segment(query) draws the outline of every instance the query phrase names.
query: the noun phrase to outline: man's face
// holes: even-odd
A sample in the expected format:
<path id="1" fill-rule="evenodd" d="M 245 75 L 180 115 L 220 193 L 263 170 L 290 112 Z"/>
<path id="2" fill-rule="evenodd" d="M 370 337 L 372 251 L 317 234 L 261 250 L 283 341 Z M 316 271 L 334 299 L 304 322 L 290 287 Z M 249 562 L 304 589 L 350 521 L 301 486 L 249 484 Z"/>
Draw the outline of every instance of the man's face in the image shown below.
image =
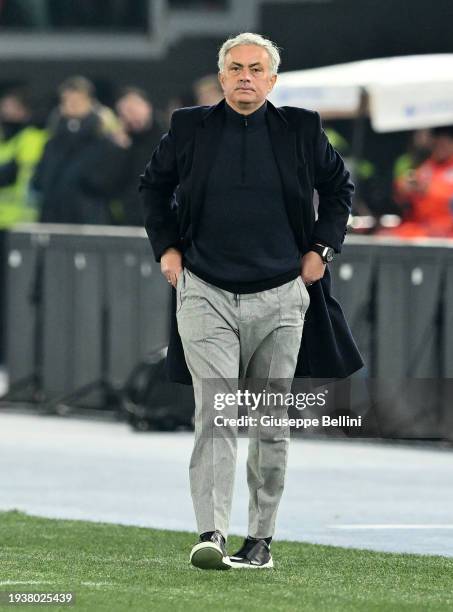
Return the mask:
<path id="1" fill-rule="evenodd" d="M 239 45 L 231 49 L 226 55 L 225 60 L 224 71 L 219 74 L 219 78 L 226 100 L 232 107 L 241 112 L 252 112 L 260 107 L 272 89 L 277 79 L 277 75 L 271 75 L 270 68 L 270 58 L 265 48 L 255 45 Z"/>
<path id="2" fill-rule="evenodd" d="M 127 131 L 136 133 L 144 130 L 151 124 L 152 116 L 152 109 L 150 104 L 140 96 L 132 93 L 122 97 L 117 103 L 116 110 L 124 126 Z"/>
<path id="3" fill-rule="evenodd" d="M 206 105 L 208 106 L 217 104 L 223 98 L 222 93 L 219 88 L 217 80 L 213 82 L 215 83 L 210 83 L 201 85 L 196 88 L 196 103 L 199 105 Z"/>
<path id="4" fill-rule="evenodd" d="M 453 155 L 453 138 L 445 134 L 435 136 L 432 149 L 432 157 L 438 162 L 442 162 L 446 160 Z"/>
<path id="5" fill-rule="evenodd" d="M 60 98 L 60 111 L 63 116 L 67 118 L 82 118 L 88 115 L 93 109 L 93 100 L 85 92 L 73 90 L 66 90 L 61 93 Z"/>
<path id="6" fill-rule="evenodd" d="M 4 122 L 23 123 L 29 119 L 29 113 L 20 100 L 14 96 L 7 95 L 0 99 L 0 120 Z"/>

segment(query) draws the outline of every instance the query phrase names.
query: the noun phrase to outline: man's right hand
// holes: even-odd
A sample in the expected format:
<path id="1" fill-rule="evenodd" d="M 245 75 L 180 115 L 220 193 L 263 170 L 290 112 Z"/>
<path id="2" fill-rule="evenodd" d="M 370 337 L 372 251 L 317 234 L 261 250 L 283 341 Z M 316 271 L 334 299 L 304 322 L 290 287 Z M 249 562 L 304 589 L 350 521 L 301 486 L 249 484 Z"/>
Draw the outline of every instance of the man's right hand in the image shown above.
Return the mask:
<path id="1" fill-rule="evenodd" d="M 171 247 L 165 251 L 161 257 L 161 271 L 166 278 L 168 282 L 172 284 L 173 287 L 176 287 L 177 281 L 180 274 L 182 270 L 182 255 L 180 251 L 175 248 Z"/>

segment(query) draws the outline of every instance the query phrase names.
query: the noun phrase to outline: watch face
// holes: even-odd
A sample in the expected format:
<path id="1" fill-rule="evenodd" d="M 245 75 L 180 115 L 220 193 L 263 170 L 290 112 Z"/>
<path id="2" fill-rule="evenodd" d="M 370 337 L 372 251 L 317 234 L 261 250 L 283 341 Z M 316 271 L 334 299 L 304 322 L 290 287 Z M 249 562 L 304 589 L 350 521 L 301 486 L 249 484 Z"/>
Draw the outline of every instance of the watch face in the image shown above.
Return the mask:
<path id="1" fill-rule="evenodd" d="M 333 260 L 334 256 L 334 250 L 331 248 L 330 247 L 327 251 L 325 258 L 327 262 L 331 262 Z"/>

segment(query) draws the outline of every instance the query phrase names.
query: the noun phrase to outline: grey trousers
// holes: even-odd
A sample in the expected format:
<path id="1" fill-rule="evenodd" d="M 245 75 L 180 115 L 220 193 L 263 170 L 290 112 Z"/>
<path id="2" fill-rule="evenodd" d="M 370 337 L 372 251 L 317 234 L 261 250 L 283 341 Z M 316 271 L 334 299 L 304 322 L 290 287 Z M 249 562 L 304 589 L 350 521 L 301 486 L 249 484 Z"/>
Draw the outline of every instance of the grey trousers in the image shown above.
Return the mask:
<path id="1" fill-rule="evenodd" d="M 234 294 L 211 285 L 185 268 L 178 277 L 176 316 L 187 365 L 192 376 L 195 400 L 195 440 L 189 468 L 191 493 L 199 533 L 218 529 L 227 539 L 236 468 L 237 426 L 213 427 L 214 418 L 220 413 L 214 408 L 214 401 L 218 394 L 236 393 L 244 379 L 257 380 L 261 390 L 264 379 L 267 393 L 276 389 L 280 392 L 290 391 L 298 356 L 305 314 L 310 302 L 309 294 L 300 276 L 296 279 L 276 288 L 251 294 Z M 278 506 L 283 492 L 290 434 L 288 426 L 263 427 L 259 425 L 259 416 L 267 411 L 265 406 L 259 406 L 253 413 L 258 422 L 252 433 L 250 426 L 247 466 L 247 479 L 249 490 L 248 535 L 257 538 L 273 536 Z M 221 417 L 236 418 L 239 407 L 234 403 L 223 408 Z M 286 408 L 279 406 L 279 416 L 287 417 Z"/>

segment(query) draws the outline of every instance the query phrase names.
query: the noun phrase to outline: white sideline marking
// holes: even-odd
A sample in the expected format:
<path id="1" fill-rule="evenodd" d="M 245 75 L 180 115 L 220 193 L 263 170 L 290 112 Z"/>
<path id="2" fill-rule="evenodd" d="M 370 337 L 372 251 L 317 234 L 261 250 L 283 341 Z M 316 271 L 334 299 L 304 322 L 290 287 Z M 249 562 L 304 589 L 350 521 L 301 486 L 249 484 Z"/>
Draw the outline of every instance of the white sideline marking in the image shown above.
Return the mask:
<path id="1" fill-rule="evenodd" d="M 56 582 L 54 581 L 29 580 L 28 581 L 12 580 L 3 580 L 5 581 L 0 581 L 0 585 L 21 585 L 44 584 L 56 584 Z M 104 582 L 96 582 L 84 581 L 79 584 L 86 586 L 114 586 L 114 583 Z"/>
<path id="2" fill-rule="evenodd" d="M 57 584 L 53 581 L 48 581 L 34 580 L 24 581 L 10 580 L 6 580 L 4 581 L 0 581 L 0 585 L 13 585 L 40 584 Z"/>
<path id="3" fill-rule="evenodd" d="M 344 525 L 329 525 L 326 527 L 333 529 L 356 530 L 367 529 L 435 529 L 453 529 L 453 524 L 352 524 L 348 525 L 346 524 Z"/>
<path id="4" fill-rule="evenodd" d="M 80 583 L 80 584 L 84 586 L 114 586 L 114 584 L 113 583 L 103 582 L 96 582 L 84 581 Z"/>

